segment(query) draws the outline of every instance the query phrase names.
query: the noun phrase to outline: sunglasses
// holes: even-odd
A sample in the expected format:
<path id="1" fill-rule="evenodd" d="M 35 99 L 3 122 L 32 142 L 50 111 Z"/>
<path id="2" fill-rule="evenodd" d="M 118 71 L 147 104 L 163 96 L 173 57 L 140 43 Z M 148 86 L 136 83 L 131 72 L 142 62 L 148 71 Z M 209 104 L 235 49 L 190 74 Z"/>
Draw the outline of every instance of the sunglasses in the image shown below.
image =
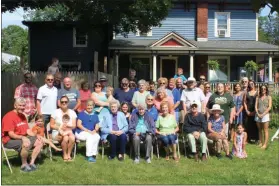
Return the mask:
<path id="1" fill-rule="evenodd" d="M 29 76 L 25 76 L 25 79 L 31 79 L 33 77 Z"/>
<path id="2" fill-rule="evenodd" d="M 55 80 L 53 79 L 47 79 L 47 81 L 52 82 Z"/>
<path id="3" fill-rule="evenodd" d="M 164 82 L 158 84 L 162 85 L 160 84 L 167 84 Z"/>
<path id="4" fill-rule="evenodd" d="M 153 99 L 146 99 L 149 101 L 153 101 Z"/>
<path id="5" fill-rule="evenodd" d="M 101 87 L 101 85 L 97 84 L 99 85 L 94 85 L 94 87 Z"/>
<path id="6" fill-rule="evenodd" d="M 209 87 L 204 87 L 207 88 L 211 88 Z"/>
<path id="7" fill-rule="evenodd" d="M 128 86 L 128 84 L 126 83 L 122 83 L 122 86 Z"/>
<path id="8" fill-rule="evenodd" d="M 200 78 L 200 80 L 206 80 L 204 78 Z"/>
<path id="9" fill-rule="evenodd" d="M 60 101 L 62 105 L 63 104 L 67 104 L 69 102 L 67 101 Z"/>
<path id="10" fill-rule="evenodd" d="M 197 105 L 192 105 L 191 108 L 197 108 Z"/>

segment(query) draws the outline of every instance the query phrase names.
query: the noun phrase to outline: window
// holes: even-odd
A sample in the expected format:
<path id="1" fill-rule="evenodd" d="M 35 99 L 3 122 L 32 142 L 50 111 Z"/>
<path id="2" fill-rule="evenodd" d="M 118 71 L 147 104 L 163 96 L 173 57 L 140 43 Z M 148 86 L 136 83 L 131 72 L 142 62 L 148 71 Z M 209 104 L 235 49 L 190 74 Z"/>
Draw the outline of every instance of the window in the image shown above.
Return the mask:
<path id="1" fill-rule="evenodd" d="M 79 71 L 81 68 L 81 63 L 79 62 L 59 62 L 60 67 L 60 71 Z"/>
<path id="2" fill-rule="evenodd" d="M 211 82 L 226 82 L 230 81 L 230 57 L 228 56 L 208 56 L 208 59 L 218 60 L 219 64 L 219 70 L 210 70 L 208 67 L 208 80 Z"/>
<path id="3" fill-rule="evenodd" d="M 215 12 L 215 37 L 230 37 L 230 12 Z"/>
<path id="4" fill-rule="evenodd" d="M 80 29 L 74 28 L 73 29 L 73 46 L 76 47 L 87 47 L 87 41 L 88 37 L 86 33 L 79 30 Z"/>
<path id="5" fill-rule="evenodd" d="M 151 29 L 147 32 L 143 32 L 139 30 L 137 30 L 136 36 L 144 37 L 148 37 L 152 36 L 152 28 L 149 28 Z"/>

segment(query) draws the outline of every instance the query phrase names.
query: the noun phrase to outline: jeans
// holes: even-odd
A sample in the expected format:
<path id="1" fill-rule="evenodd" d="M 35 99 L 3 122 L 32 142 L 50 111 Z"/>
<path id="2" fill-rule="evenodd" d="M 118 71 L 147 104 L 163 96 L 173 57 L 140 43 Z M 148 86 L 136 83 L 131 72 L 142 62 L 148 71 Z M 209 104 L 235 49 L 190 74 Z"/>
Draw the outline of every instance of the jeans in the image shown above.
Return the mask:
<path id="1" fill-rule="evenodd" d="M 47 129 L 47 125 L 49 124 L 51 117 L 51 115 L 49 115 L 43 114 L 44 123 L 45 129 L 45 134 L 47 137 L 47 131 L 48 133 Z M 52 133 L 52 131 L 53 130 L 49 129 L 49 133 Z"/>
<path id="2" fill-rule="evenodd" d="M 117 147 L 117 144 L 119 149 L 119 154 L 123 154 L 125 153 L 125 149 L 127 141 L 127 137 L 125 133 L 124 133 L 119 136 L 113 134 L 109 134 L 108 137 L 109 142 L 110 140 L 111 149 L 111 153 L 110 155 L 113 159 L 116 155 Z"/>
<path id="3" fill-rule="evenodd" d="M 163 143 L 164 147 L 166 147 L 173 144 L 176 144 L 177 135 L 173 134 L 168 135 L 164 136 L 162 135 L 161 134 L 160 139 Z"/>

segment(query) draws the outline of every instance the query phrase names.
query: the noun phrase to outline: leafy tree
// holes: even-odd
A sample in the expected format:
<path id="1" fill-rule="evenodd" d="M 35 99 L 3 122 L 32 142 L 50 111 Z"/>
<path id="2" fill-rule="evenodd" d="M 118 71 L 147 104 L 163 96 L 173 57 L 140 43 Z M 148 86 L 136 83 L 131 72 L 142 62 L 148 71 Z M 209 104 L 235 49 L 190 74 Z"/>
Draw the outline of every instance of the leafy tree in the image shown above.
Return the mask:
<path id="1" fill-rule="evenodd" d="M 278 13 L 276 13 L 270 16 L 259 17 L 259 40 L 265 42 L 272 44 L 279 45 L 279 18 Z"/>
<path id="2" fill-rule="evenodd" d="M 2 51 L 11 54 L 18 56 L 20 56 L 21 60 L 19 61 L 15 61 L 9 65 L 12 67 L 19 66 L 19 68 L 13 68 L 16 70 L 15 71 L 19 69 L 24 70 L 26 67 L 28 52 L 28 31 L 19 26 L 15 25 L 10 25 L 7 27 L 2 29 L 2 34 L 1 43 Z M 6 64 L 5 64 L 6 66 L 10 64 Z M 3 69 L 3 64 L 2 67 Z M 7 68 L 9 67 L 4 67 Z"/>

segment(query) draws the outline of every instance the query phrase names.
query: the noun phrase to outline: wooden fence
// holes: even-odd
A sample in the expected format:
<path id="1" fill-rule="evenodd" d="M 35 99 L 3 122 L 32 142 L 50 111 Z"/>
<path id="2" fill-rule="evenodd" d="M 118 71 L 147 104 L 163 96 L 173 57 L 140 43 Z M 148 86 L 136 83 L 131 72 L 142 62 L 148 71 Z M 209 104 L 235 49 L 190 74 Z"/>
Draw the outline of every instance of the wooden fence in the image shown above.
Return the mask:
<path id="1" fill-rule="evenodd" d="M 2 116 L 9 111 L 13 109 L 14 98 L 14 94 L 16 87 L 20 85 L 24 81 L 23 74 L 19 72 L 20 73 L 11 73 L 3 72 L 5 73 L 1 73 L 1 112 Z M 74 71 L 76 72 L 60 72 L 62 73 L 62 77 L 70 77 L 72 80 L 72 87 L 79 89 L 82 81 L 88 81 L 90 88 L 92 88 L 95 81 L 101 77 L 103 75 L 107 76 L 108 81 L 108 85 L 113 86 L 114 88 L 118 87 L 119 82 L 118 81 L 118 77 L 113 75 L 100 72 L 97 73 L 97 75 L 92 72 L 80 72 Z M 45 81 L 44 83 L 46 73 L 44 72 L 31 72 L 33 78 L 32 82 L 39 88 L 41 86 L 45 84 Z"/>

